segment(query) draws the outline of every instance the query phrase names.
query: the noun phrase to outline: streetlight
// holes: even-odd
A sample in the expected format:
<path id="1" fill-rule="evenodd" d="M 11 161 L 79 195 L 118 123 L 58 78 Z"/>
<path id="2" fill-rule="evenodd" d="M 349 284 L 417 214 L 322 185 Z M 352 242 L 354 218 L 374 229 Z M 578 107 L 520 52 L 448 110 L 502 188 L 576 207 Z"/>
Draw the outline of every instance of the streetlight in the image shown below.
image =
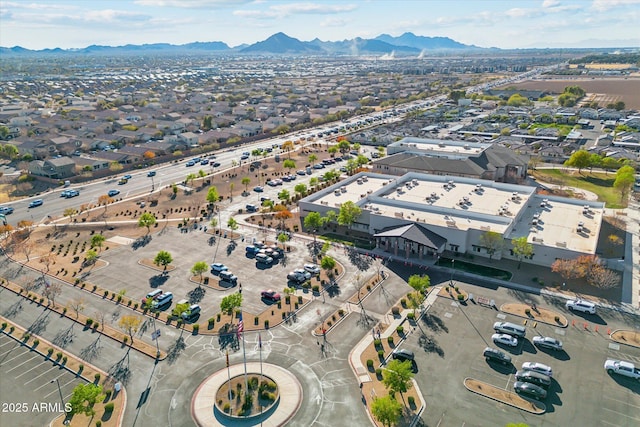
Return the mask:
<path id="1" fill-rule="evenodd" d="M 453 287 L 453 277 L 455 269 L 455 261 L 456 260 L 452 259 L 452 268 L 450 282 L 450 286 Z"/>
<path id="2" fill-rule="evenodd" d="M 50 383 L 56 382 L 61 400 L 62 406 L 62 412 L 63 410 L 66 414 L 64 399 L 61 390 L 58 378 L 54 378 L 56 379 L 50 381 Z M 69 425 L 69 421 L 65 419 L 66 420 L 62 423 L 65 425 Z"/>

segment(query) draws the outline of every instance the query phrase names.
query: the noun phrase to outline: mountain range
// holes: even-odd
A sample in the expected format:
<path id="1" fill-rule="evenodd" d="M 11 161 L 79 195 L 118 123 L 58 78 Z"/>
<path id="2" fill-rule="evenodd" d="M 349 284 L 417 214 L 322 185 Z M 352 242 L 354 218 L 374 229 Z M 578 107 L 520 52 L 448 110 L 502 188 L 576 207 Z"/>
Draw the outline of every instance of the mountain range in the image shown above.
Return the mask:
<path id="1" fill-rule="evenodd" d="M 231 48 L 226 43 L 218 41 L 210 42 L 197 42 L 180 45 L 174 45 L 166 43 L 145 44 L 139 45 L 109 46 L 93 45 L 78 49 L 59 49 L 30 50 L 18 46 L 9 48 L 0 46 L 0 54 L 7 55 L 14 55 L 44 53 L 61 54 L 65 53 L 86 54 L 163 53 L 203 53 L 255 55 L 356 55 L 381 54 L 417 55 L 425 51 L 445 51 L 476 50 L 481 48 L 471 45 L 466 45 L 446 37 L 432 37 L 418 36 L 410 32 L 405 33 L 398 37 L 383 34 L 373 39 L 356 38 L 333 42 L 316 39 L 308 42 L 302 41 L 279 32 L 262 41 L 249 45 L 242 45 Z"/>

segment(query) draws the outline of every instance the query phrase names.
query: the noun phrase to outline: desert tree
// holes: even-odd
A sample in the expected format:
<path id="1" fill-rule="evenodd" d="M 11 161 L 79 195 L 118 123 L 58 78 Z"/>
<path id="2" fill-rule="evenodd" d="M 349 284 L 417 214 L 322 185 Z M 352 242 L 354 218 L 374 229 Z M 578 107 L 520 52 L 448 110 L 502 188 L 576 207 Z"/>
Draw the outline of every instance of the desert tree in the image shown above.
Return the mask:
<path id="1" fill-rule="evenodd" d="M 113 198 L 107 195 L 100 195 L 98 199 L 98 205 L 100 206 L 104 206 L 104 211 L 103 215 L 106 214 L 109 203 L 110 205 L 114 200 Z"/>
<path id="2" fill-rule="evenodd" d="M 199 276 L 199 285 L 202 283 L 203 279 L 203 274 L 207 271 L 209 267 L 207 263 L 204 261 L 197 261 L 192 267 L 190 271 L 194 276 L 197 275 Z"/>
<path id="3" fill-rule="evenodd" d="M 219 194 L 217 189 L 215 186 L 211 186 L 208 190 L 207 192 L 206 199 L 210 206 L 212 211 L 215 211 L 215 207 L 219 200 Z"/>
<path id="4" fill-rule="evenodd" d="M 167 267 L 173 260 L 172 256 L 168 251 L 160 250 L 156 255 L 153 261 L 155 265 L 159 266 L 162 265 L 163 267 L 163 274 L 166 274 Z"/>
<path id="5" fill-rule="evenodd" d="M 76 319 L 78 319 L 79 315 L 79 313 L 83 311 L 85 308 L 85 302 L 83 298 L 82 297 L 78 297 L 73 299 L 68 302 L 68 306 L 74 311 L 76 315 Z"/>
<path id="6" fill-rule="evenodd" d="M 151 233 L 150 232 L 150 227 L 156 224 L 156 220 L 155 216 L 151 213 L 147 212 L 142 213 L 142 214 L 138 220 L 138 227 L 146 227 L 147 229 L 147 234 Z"/>
<path id="7" fill-rule="evenodd" d="M 142 322 L 142 318 L 140 316 L 132 315 L 124 315 L 118 320 L 118 325 L 124 332 L 128 334 L 131 340 L 132 344 L 134 340 L 133 335 L 137 332 Z"/>
<path id="8" fill-rule="evenodd" d="M 402 415 L 402 405 L 388 394 L 387 396 L 379 397 L 374 399 L 371 405 L 371 410 L 373 417 L 385 427 L 391 427 L 397 425 Z"/>
<path id="9" fill-rule="evenodd" d="M 233 324 L 233 314 L 236 308 L 241 307 L 242 303 L 242 294 L 236 292 L 227 296 L 223 298 L 220 304 L 220 308 L 222 312 L 230 316 L 231 316 L 231 324 Z"/>
<path id="10" fill-rule="evenodd" d="M 347 201 L 341 205 L 337 218 L 338 224 L 350 228 L 351 226 L 361 214 L 362 212 L 361 208 L 356 205 L 353 201 Z"/>
<path id="11" fill-rule="evenodd" d="M 248 187 L 251 182 L 251 179 L 248 177 L 246 176 L 241 179 L 241 184 L 245 186 L 245 192 L 243 193 L 247 194 L 248 192 Z"/>
<path id="12" fill-rule="evenodd" d="M 294 148 L 294 144 L 293 141 L 288 140 L 284 142 L 283 143 L 281 147 L 282 151 L 283 151 L 287 152 L 289 160 L 291 156 L 291 152 Z"/>
<path id="13" fill-rule="evenodd" d="M 107 313 L 103 310 L 95 310 L 93 314 L 94 318 L 100 323 L 101 329 L 103 332 L 104 330 L 104 326 L 106 314 Z"/>
<path id="14" fill-rule="evenodd" d="M 98 247 L 100 251 L 102 246 L 106 239 L 104 235 L 100 234 L 96 234 L 91 237 L 91 247 Z"/>
<path id="15" fill-rule="evenodd" d="M 73 217 L 77 212 L 75 208 L 67 208 L 63 211 L 63 215 L 66 217 L 69 217 L 69 221 L 71 222 L 73 221 Z"/>
<path id="16" fill-rule="evenodd" d="M 382 381 L 386 388 L 394 392 L 399 392 L 404 402 L 404 393 L 412 387 L 412 380 L 414 376 L 412 369 L 412 361 L 407 361 L 393 360 L 388 363 L 386 368 L 383 373 L 383 379 Z"/>
<path id="17" fill-rule="evenodd" d="M 512 239 L 512 250 L 513 254 L 518 260 L 518 270 L 520 267 L 523 259 L 532 257 L 534 253 L 533 245 L 527 241 L 527 236 L 523 236 L 518 238 Z"/>
<path id="18" fill-rule="evenodd" d="M 71 408 L 71 414 L 82 414 L 89 417 L 93 417 L 95 414 L 94 406 L 104 398 L 103 389 L 100 385 L 92 383 L 85 384 L 79 384 L 74 388 L 71 396 L 68 402 Z"/>
<path id="19" fill-rule="evenodd" d="M 55 282 L 45 285 L 43 292 L 43 296 L 47 298 L 52 305 L 55 309 L 55 300 L 62 292 L 62 284 Z"/>
<path id="20" fill-rule="evenodd" d="M 493 231 L 486 231 L 481 234 L 479 240 L 480 244 L 485 248 L 489 256 L 490 261 L 492 259 L 493 255 L 500 252 L 504 246 L 504 240 L 501 234 Z"/>
<path id="21" fill-rule="evenodd" d="M 291 301 L 293 294 L 294 296 L 296 291 L 294 288 L 287 286 L 283 289 L 283 293 L 285 294 L 286 298 L 288 301 L 289 308 L 289 312 L 291 312 Z"/>
<path id="22" fill-rule="evenodd" d="M 307 188 L 306 184 L 302 183 L 299 183 L 294 186 L 294 191 L 301 197 L 302 197 L 306 194 L 308 189 Z"/>

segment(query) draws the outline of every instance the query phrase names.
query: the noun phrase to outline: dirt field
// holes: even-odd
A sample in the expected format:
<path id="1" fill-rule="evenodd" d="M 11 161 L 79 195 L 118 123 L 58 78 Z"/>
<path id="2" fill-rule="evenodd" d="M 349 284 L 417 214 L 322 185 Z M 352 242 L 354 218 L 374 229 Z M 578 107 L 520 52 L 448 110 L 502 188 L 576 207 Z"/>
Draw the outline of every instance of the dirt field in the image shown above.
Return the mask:
<path id="1" fill-rule="evenodd" d="M 563 76 L 561 77 L 544 80 L 527 81 L 514 85 L 518 88 L 529 90 L 544 90 L 557 94 L 562 93 L 565 87 L 575 85 L 582 87 L 587 93 L 587 98 L 591 96 L 603 106 L 609 103 L 621 100 L 625 103 L 627 109 L 640 109 L 640 77 L 618 78 L 611 77 L 601 78 L 586 78 L 582 77 L 570 78 Z"/>

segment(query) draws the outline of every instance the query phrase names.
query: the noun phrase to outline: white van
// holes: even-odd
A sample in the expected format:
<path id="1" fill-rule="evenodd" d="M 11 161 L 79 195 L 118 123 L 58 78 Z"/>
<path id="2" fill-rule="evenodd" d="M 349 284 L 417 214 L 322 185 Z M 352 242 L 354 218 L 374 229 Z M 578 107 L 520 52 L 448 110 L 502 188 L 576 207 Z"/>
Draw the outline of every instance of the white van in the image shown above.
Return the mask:
<path id="1" fill-rule="evenodd" d="M 189 320 L 195 318 L 200 313 L 201 309 L 199 305 L 197 304 L 192 304 L 188 309 L 181 313 L 181 317 L 185 320 Z"/>
<path id="2" fill-rule="evenodd" d="M 513 323 L 507 322 L 494 322 L 493 329 L 497 332 L 506 334 L 520 338 L 524 338 L 526 333 L 526 329 L 522 326 Z"/>
<path id="3" fill-rule="evenodd" d="M 166 292 L 161 295 L 154 300 L 152 304 L 153 308 L 162 307 L 168 305 L 170 305 L 173 298 L 173 296 L 172 292 Z"/>

